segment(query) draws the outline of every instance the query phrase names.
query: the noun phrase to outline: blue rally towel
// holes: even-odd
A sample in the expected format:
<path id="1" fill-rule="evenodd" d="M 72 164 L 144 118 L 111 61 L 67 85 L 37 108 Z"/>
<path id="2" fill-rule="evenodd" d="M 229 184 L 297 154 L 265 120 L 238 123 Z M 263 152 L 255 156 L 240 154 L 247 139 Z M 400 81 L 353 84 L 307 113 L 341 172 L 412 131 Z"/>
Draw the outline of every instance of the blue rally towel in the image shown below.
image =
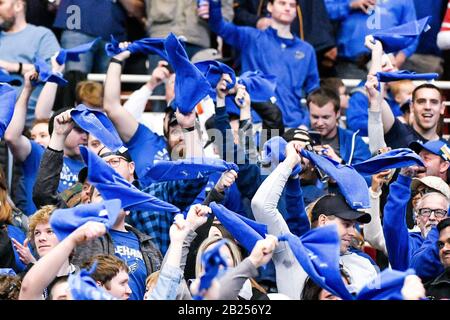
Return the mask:
<path id="1" fill-rule="evenodd" d="M 364 175 L 373 175 L 378 173 L 389 169 L 400 168 L 416 165 L 423 167 L 424 164 L 420 156 L 408 148 L 398 148 L 390 151 L 376 156 L 369 159 L 363 162 L 353 165 L 353 168 L 361 174 Z"/>
<path id="2" fill-rule="evenodd" d="M 280 163 L 286 159 L 286 153 L 285 151 L 287 143 L 285 139 L 280 136 L 276 136 L 266 141 L 263 147 L 264 152 L 264 156 L 262 160 L 263 163 Z M 300 165 L 296 165 L 292 171 L 291 176 L 294 176 L 300 173 L 301 169 L 302 169 Z"/>
<path id="3" fill-rule="evenodd" d="M 104 223 L 108 229 L 112 228 L 116 221 L 121 210 L 121 201 L 117 199 L 105 201 L 100 203 L 84 204 L 73 207 L 72 208 L 60 209 L 55 210 L 51 216 L 50 221 L 51 226 L 58 239 L 61 241 L 68 236 L 79 227 L 89 221 L 92 221 Z"/>
<path id="4" fill-rule="evenodd" d="M 226 270 L 227 266 L 226 260 L 221 256 L 220 251 L 221 248 L 226 242 L 225 238 L 215 244 L 213 248 L 209 250 L 202 255 L 202 261 L 205 271 L 203 275 L 201 276 L 199 285 L 198 294 L 193 297 L 194 300 L 203 300 L 202 292 L 209 289 L 211 286 L 213 279 L 216 278 L 219 273 L 221 265 L 223 268 L 222 273 Z"/>
<path id="5" fill-rule="evenodd" d="M 394 53 L 399 51 L 410 46 L 420 35 L 424 30 L 427 31 L 429 27 L 428 22 L 430 16 L 414 21 L 398 26 L 378 31 L 372 34 L 374 38 L 382 42 L 384 51 L 387 53 Z"/>
<path id="6" fill-rule="evenodd" d="M 94 40 L 88 43 L 82 44 L 78 46 L 68 49 L 61 49 L 56 57 L 56 60 L 59 65 L 63 65 L 67 61 L 80 61 L 79 55 L 87 52 L 91 50 L 94 45 L 102 38 L 100 37 L 99 37 Z"/>
<path id="7" fill-rule="evenodd" d="M 12 118 L 14 113 L 14 109 L 16 101 L 17 93 L 15 89 L 9 85 L 4 83 L 0 83 L 0 138 L 3 138 L 5 132 Z"/>
<path id="8" fill-rule="evenodd" d="M 5 70 L 1 68 L 0 69 L 0 83 L 6 83 L 15 86 L 21 86 L 22 84 L 22 82 L 18 77 L 12 76 Z"/>
<path id="9" fill-rule="evenodd" d="M 108 56 L 112 57 L 124 51 L 128 50 L 132 54 L 141 53 L 146 55 L 150 54 L 154 54 L 158 55 L 164 59 L 164 60 L 168 60 L 168 57 L 164 47 L 165 38 L 144 38 L 133 42 L 125 49 L 119 48 L 119 43 L 111 34 L 111 42 L 105 45 L 105 50 Z"/>
<path id="10" fill-rule="evenodd" d="M 302 149 L 301 154 L 312 162 L 336 181 L 342 194 L 351 208 L 354 209 L 361 209 L 370 208 L 369 193 L 367 184 L 363 177 L 351 166 L 340 164 L 333 160 L 327 157 L 318 155 L 315 153 Z"/>
<path id="11" fill-rule="evenodd" d="M 239 170 L 238 166 L 231 162 L 227 162 L 221 159 L 207 158 L 191 158 L 174 161 L 168 161 L 162 160 L 157 162 L 150 167 L 148 169 L 142 179 L 140 179 L 143 184 L 146 185 L 156 182 L 165 181 L 199 179 L 217 172 L 222 172 L 232 170 L 238 172 Z"/>
<path id="12" fill-rule="evenodd" d="M 252 102 L 264 102 L 271 101 L 275 98 L 276 80 L 276 76 L 268 74 L 265 74 L 260 71 L 248 71 L 238 76 L 238 83 L 245 85 L 246 89 L 250 96 Z"/>
<path id="13" fill-rule="evenodd" d="M 339 265 L 340 253 L 340 239 L 336 224 L 333 224 L 313 229 L 302 236 L 300 238 L 290 233 L 280 236 L 278 241 L 287 241 L 296 258 L 307 274 L 311 277 L 314 282 L 334 295 L 338 296 L 346 300 L 353 300 L 352 296 L 347 289 L 342 279 Z"/>
<path id="14" fill-rule="evenodd" d="M 103 144 L 114 152 L 124 146 L 113 124 L 109 118 L 102 112 L 88 108 L 85 105 L 81 104 L 71 111 L 72 119 L 84 130 L 92 134 L 100 140 Z"/>
<path id="15" fill-rule="evenodd" d="M 36 80 L 32 81 L 34 86 L 35 85 L 36 85 L 40 82 L 52 82 L 57 84 L 61 86 L 64 86 L 68 84 L 68 82 L 63 76 L 61 73 L 52 71 L 50 66 L 42 59 L 40 58 L 36 58 L 34 65 L 36 71 L 39 75 L 38 80 Z"/>
<path id="16" fill-rule="evenodd" d="M 259 223 L 229 210 L 222 205 L 212 202 L 209 206 L 217 218 L 225 228 L 248 252 L 251 252 L 257 241 L 264 239 L 267 233 L 267 225 Z"/>
<path id="17" fill-rule="evenodd" d="M 97 284 L 91 276 L 91 275 L 95 270 L 97 266 L 97 261 L 92 266 L 90 270 L 82 269 L 78 272 L 69 275 L 68 282 L 69 287 L 73 300 L 118 300 L 111 295 L 102 288 L 97 285 Z"/>
<path id="18" fill-rule="evenodd" d="M 433 80 L 439 77 L 439 74 L 435 73 L 425 73 L 419 74 L 405 70 L 398 70 L 400 71 L 388 72 L 377 72 L 376 75 L 379 82 L 389 82 L 403 80 L 426 80 L 428 81 Z"/>
<path id="19" fill-rule="evenodd" d="M 377 276 L 377 278 L 372 281 L 364 287 L 362 289 L 357 296 L 356 300 L 402 300 L 404 299 L 401 293 L 404 283 L 406 277 L 410 275 L 415 275 L 415 271 L 413 269 L 409 269 L 406 271 L 399 271 L 390 269 L 386 269 Z"/>
<path id="20" fill-rule="evenodd" d="M 166 39 L 165 44 L 166 51 L 168 55 L 170 65 L 172 66 L 176 74 L 175 81 L 175 97 L 172 105 L 174 109 L 178 109 L 182 114 L 189 114 L 199 102 L 209 95 L 214 91 L 208 81 L 199 69 L 189 61 L 189 59 L 182 45 L 172 32 Z"/>
<path id="21" fill-rule="evenodd" d="M 227 84 L 227 90 L 232 89 L 236 84 L 236 76 L 234 70 L 227 65 L 216 60 L 210 60 L 206 61 L 202 61 L 194 64 L 206 78 L 210 84 L 212 88 L 216 88 L 217 85 L 223 73 L 230 75 L 232 82 Z M 214 101 L 216 97 L 216 93 L 214 89 L 210 95 Z"/>
<path id="22" fill-rule="evenodd" d="M 175 213 L 180 211 L 177 207 L 139 190 L 135 186 L 131 184 L 122 177 L 102 159 L 84 146 L 80 146 L 80 153 L 84 161 L 88 167 L 88 181 L 97 188 L 104 200 L 120 199 L 122 203 L 122 208 L 126 210 L 140 210 L 163 211 L 167 211 Z"/>

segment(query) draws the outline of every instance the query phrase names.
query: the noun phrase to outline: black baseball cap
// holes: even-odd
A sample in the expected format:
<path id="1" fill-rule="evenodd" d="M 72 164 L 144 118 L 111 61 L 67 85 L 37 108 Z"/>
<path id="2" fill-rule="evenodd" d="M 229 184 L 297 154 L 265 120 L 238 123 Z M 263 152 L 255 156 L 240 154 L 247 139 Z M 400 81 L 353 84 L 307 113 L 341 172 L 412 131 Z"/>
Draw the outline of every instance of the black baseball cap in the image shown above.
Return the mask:
<path id="1" fill-rule="evenodd" d="M 372 220 L 370 214 L 358 211 L 351 208 L 348 204 L 343 196 L 339 194 L 329 194 L 322 197 L 315 205 L 312 211 L 312 221 L 316 221 L 321 214 L 328 216 L 333 215 L 346 220 L 354 220 L 360 223 L 368 223 Z"/>

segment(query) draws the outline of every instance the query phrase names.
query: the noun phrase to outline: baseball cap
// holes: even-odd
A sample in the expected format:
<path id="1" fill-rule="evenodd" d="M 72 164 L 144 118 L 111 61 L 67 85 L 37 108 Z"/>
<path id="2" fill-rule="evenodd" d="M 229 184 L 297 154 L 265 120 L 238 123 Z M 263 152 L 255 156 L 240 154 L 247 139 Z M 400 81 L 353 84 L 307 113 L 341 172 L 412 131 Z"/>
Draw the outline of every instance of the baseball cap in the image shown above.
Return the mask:
<path id="1" fill-rule="evenodd" d="M 444 142 L 440 140 L 432 140 L 434 141 L 429 141 L 423 144 L 419 142 L 415 141 L 411 143 L 410 142 L 409 148 L 411 149 L 418 154 L 424 149 L 429 152 L 439 156 L 444 160 L 446 161 L 450 161 L 450 149 L 448 145 Z"/>
<path id="2" fill-rule="evenodd" d="M 354 220 L 360 223 L 369 223 L 371 220 L 371 216 L 367 213 L 358 211 L 351 208 L 347 203 L 345 199 L 342 195 L 338 194 L 328 194 L 319 199 L 312 210 L 312 221 L 316 221 L 321 213 L 322 214 L 329 216 L 333 215 L 346 220 Z"/>
<path id="3" fill-rule="evenodd" d="M 438 192 L 442 194 L 450 200 L 450 188 L 446 182 L 442 179 L 438 177 L 432 176 L 425 176 L 427 177 L 417 178 L 413 178 L 413 180 L 411 184 L 411 189 L 413 192 L 419 188 L 419 186 L 425 186 Z"/>

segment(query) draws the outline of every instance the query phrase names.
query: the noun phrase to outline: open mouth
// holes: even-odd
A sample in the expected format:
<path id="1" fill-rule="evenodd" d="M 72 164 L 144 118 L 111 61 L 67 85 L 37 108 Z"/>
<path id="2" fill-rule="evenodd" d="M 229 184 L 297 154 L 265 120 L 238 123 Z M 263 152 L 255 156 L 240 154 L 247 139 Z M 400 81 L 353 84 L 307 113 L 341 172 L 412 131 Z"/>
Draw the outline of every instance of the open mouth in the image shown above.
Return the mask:
<path id="1" fill-rule="evenodd" d="M 430 119 L 434 117 L 435 116 L 431 113 L 422 113 L 422 117 L 426 119 Z"/>

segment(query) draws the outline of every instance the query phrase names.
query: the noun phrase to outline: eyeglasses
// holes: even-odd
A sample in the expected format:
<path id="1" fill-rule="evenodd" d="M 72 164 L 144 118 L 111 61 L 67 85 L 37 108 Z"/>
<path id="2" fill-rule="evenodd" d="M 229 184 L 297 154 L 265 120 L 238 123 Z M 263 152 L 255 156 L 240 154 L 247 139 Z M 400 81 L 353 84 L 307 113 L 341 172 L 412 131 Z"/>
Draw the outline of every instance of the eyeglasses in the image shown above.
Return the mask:
<path id="1" fill-rule="evenodd" d="M 105 162 L 109 164 L 111 167 L 116 168 L 120 165 L 120 161 L 122 160 L 126 161 L 126 159 L 121 157 L 115 157 L 117 158 L 112 158 L 108 160 L 105 160 Z"/>
<path id="2" fill-rule="evenodd" d="M 446 216 L 447 214 L 447 210 L 441 209 L 434 209 L 426 208 L 422 208 L 418 210 L 419 215 L 429 218 L 433 212 L 435 216 L 437 218 L 442 218 Z"/>

